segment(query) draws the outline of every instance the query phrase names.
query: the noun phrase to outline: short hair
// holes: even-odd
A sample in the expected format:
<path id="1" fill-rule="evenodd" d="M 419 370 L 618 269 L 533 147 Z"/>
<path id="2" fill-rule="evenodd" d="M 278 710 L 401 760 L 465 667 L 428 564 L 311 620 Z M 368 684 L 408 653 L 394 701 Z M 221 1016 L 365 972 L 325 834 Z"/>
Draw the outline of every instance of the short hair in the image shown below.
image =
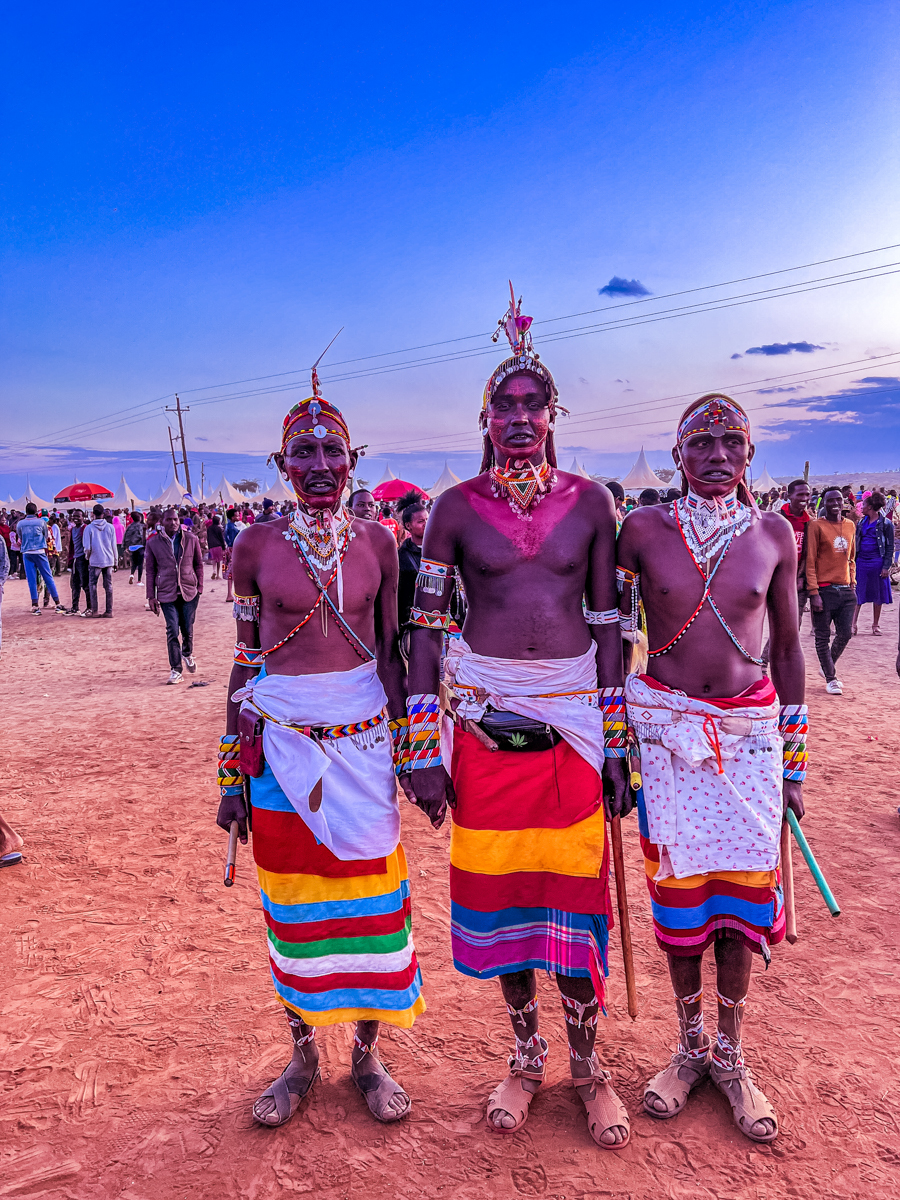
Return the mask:
<path id="1" fill-rule="evenodd" d="M 667 492 L 664 499 L 665 503 L 668 503 L 676 501 L 680 498 L 681 494 L 680 490 L 677 488 L 670 488 Z"/>
<path id="2" fill-rule="evenodd" d="M 807 481 L 803 479 L 796 479 L 787 484 L 787 494 L 790 496 L 798 487 L 809 486 Z"/>
<path id="3" fill-rule="evenodd" d="M 93 506 L 92 511 L 95 517 L 102 516 L 104 515 L 104 508 L 102 504 L 97 503 Z"/>
<path id="4" fill-rule="evenodd" d="M 639 503 L 643 506 L 659 505 L 660 501 L 660 495 L 658 490 L 653 488 L 644 488 L 639 495 Z"/>
<path id="5" fill-rule="evenodd" d="M 233 508 L 226 509 L 226 516 L 230 521 L 234 521 L 235 516 L 237 511 Z"/>
<path id="6" fill-rule="evenodd" d="M 622 484 L 615 480 L 610 480 L 605 485 L 615 499 L 622 501 L 625 499 L 625 492 Z"/>
<path id="7" fill-rule="evenodd" d="M 844 493 L 842 489 L 836 486 L 828 488 L 825 488 L 822 493 L 822 500 L 830 493 L 835 492 L 844 499 Z"/>
<path id="8" fill-rule="evenodd" d="M 37 511 L 37 507 L 35 503 L 31 502 L 27 502 L 25 508 L 26 515 L 36 515 Z"/>
<path id="9" fill-rule="evenodd" d="M 348 507 L 352 507 L 355 498 L 361 494 L 372 495 L 370 489 L 360 488 L 351 492 L 348 501 Z"/>
<path id="10" fill-rule="evenodd" d="M 871 507 L 879 511 L 885 507 L 886 499 L 883 493 L 874 490 L 867 499 Z"/>

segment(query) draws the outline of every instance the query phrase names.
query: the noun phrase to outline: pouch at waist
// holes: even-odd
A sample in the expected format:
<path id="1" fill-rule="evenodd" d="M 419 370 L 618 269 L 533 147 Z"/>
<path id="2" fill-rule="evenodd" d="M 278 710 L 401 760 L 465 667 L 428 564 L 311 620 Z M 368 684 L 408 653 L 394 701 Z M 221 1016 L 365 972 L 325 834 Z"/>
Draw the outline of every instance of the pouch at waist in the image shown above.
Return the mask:
<path id="1" fill-rule="evenodd" d="M 562 736 L 553 726 L 516 713 L 498 710 L 488 707 L 478 725 L 497 745 L 500 750 L 519 752 L 530 751 L 540 751 L 551 749 L 562 741 Z"/>

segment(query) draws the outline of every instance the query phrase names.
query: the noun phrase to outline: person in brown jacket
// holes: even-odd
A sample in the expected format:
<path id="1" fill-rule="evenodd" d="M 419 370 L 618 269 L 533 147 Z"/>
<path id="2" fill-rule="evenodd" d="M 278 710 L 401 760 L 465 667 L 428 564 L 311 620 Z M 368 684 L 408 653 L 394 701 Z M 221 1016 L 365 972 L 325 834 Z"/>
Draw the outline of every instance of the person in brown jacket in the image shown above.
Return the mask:
<path id="1" fill-rule="evenodd" d="M 843 495 L 836 489 L 828 489 L 823 495 L 822 511 L 824 516 L 807 524 L 806 576 L 814 629 L 816 650 L 829 695 L 842 695 L 842 683 L 836 676 L 836 661 L 846 647 L 852 635 L 852 625 L 856 608 L 855 577 L 855 526 L 853 521 L 842 516 Z M 829 647 L 831 623 L 835 626 L 835 636 Z"/>
<path id="2" fill-rule="evenodd" d="M 174 684 L 182 681 L 182 662 L 192 674 L 197 670 L 193 652 L 193 627 L 196 610 L 203 587 L 203 562 L 199 539 L 191 530 L 181 525 L 176 509 L 168 509 L 164 516 L 161 529 L 148 538 L 145 555 L 146 589 L 150 609 L 158 615 L 161 609 L 165 618 L 170 672 L 167 683 Z"/>

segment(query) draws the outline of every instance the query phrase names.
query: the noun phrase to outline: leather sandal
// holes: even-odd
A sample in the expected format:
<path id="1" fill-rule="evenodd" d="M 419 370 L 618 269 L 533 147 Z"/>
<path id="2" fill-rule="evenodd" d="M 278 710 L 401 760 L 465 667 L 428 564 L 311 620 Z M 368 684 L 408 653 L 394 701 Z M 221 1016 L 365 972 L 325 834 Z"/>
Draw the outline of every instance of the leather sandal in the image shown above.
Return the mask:
<path id="1" fill-rule="evenodd" d="M 763 1093 L 753 1082 L 750 1070 L 741 1061 L 723 1069 L 714 1059 L 710 1066 L 710 1078 L 730 1103 L 735 1124 L 742 1133 L 754 1142 L 767 1143 L 774 1141 L 779 1132 L 777 1116 L 773 1107 Z M 754 1125 L 765 1118 L 773 1122 L 773 1129 L 769 1134 L 759 1135 L 751 1132 Z"/>
<path id="2" fill-rule="evenodd" d="M 254 1120 L 267 1127 L 276 1127 L 286 1124 L 294 1114 L 302 1101 L 320 1077 L 320 1072 L 317 1067 L 315 1074 L 309 1079 L 307 1087 L 301 1095 L 289 1090 L 283 1072 L 258 1098 L 253 1107 L 252 1114 Z M 256 1106 L 263 1098 L 272 1098 L 275 1103 L 275 1109 L 266 1116 L 257 1115 Z"/>
<path id="3" fill-rule="evenodd" d="M 502 1134 L 514 1133 L 524 1126 L 527 1120 L 530 1106 L 544 1078 L 544 1065 L 539 1069 L 529 1068 L 528 1060 L 513 1054 L 508 1060 L 509 1074 L 491 1093 L 487 1102 L 486 1119 L 491 1129 Z M 515 1124 L 509 1128 L 493 1123 L 492 1116 L 500 1111 L 513 1117 Z M 542 1055 L 545 1061 L 548 1048 L 547 1042 L 541 1036 L 540 1041 Z M 532 1092 L 524 1086 L 523 1080 L 532 1081 L 538 1085 Z"/>
<path id="4" fill-rule="evenodd" d="M 643 1104 L 644 1111 L 652 1117 L 663 1120 L 677 1115 L 684 1107 L 691 1091 L 710 1074 L 711 1048 L 710 1044 L 703 1059 L 692 1058 L 685 1052 L 679 1049 L 673 1054 L 669 1065 L 652 1078 L 647 1084 L 644 1091 Z M 652 1094 L 666 1104 L 666 1111 L 662 1112 L 654 1108 L 648 1097 Z"/>
<path id="5" fill-rule="evenodd" d="M 378 1059 L 382 1069 L 381 1073 L 372 1072 L 359 1076 L 352 1070 L 351 1079 L 364 1098 L 371 1114 L 382 1123 L 392 1123 L 407 1116 L 411 1108 L 411 1099 L 402 1087 L 393 1079 L 387 1066 Z M 398 1095 L 405 1096 L 406 1105 L 399 1111 L 389 1107 L 389 1100 Z"/>
<path id="6" fill-rule="evenodd" d="M 600 1068 L 596 1055 L 591 1055 L 591 1075 L 581 1078 L 572 1077 L 572 1083 L 585 1106 L 589 1133 L 593 1141 L 601 1148 L 607 1150 L 619 1150 L 627 1146 L 630 1140 L 630 1121 L 626 1107 L 619 1098 L 611 1085 L 611 1073 Z M 615 1127 L 622 1127 L 626 1132 L 625 1140 L 615 1143 L 607 1143 L 600 1140 L 603 1132 Z M 586 1097 L 582 1092 L 585 1087 L 589 1089 Z"/>

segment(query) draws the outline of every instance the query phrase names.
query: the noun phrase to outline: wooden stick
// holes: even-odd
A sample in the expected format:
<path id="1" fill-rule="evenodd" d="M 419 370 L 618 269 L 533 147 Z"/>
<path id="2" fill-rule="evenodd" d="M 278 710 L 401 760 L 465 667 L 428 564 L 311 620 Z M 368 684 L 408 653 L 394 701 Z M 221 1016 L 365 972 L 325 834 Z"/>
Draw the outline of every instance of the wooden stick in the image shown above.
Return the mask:
<path id="1" fill-rule="evenodd" d="M 236 852 L 237 846 L 239 825 L 237 820 L 233 820 L 230 824 L 229 833 L 229 839 L 225 867 L 224 886 L 229 887 L 233 886 L 235 875 Z"/>
<path id="2" fill-rule="evenodd" d="M 781 867 L 786 927 L 786 940 L 791 944 L 795 944 L 798 939 L 796 921 L 792 856 L 792 845 L 790 825 L 785 821 L 782 826 L 781 835 Z"/>
<path id="3" fill-rule="evenodd" d="M 620 931 L 625 975 L 628 1013 L 633 1021 L 638 1016 L 638 1004 L 634 970 L 633 956 L 626 887 L 624 859 L 621 830 L 621 818 L 615 815 L 610 822 L 610 826 Z"/>

